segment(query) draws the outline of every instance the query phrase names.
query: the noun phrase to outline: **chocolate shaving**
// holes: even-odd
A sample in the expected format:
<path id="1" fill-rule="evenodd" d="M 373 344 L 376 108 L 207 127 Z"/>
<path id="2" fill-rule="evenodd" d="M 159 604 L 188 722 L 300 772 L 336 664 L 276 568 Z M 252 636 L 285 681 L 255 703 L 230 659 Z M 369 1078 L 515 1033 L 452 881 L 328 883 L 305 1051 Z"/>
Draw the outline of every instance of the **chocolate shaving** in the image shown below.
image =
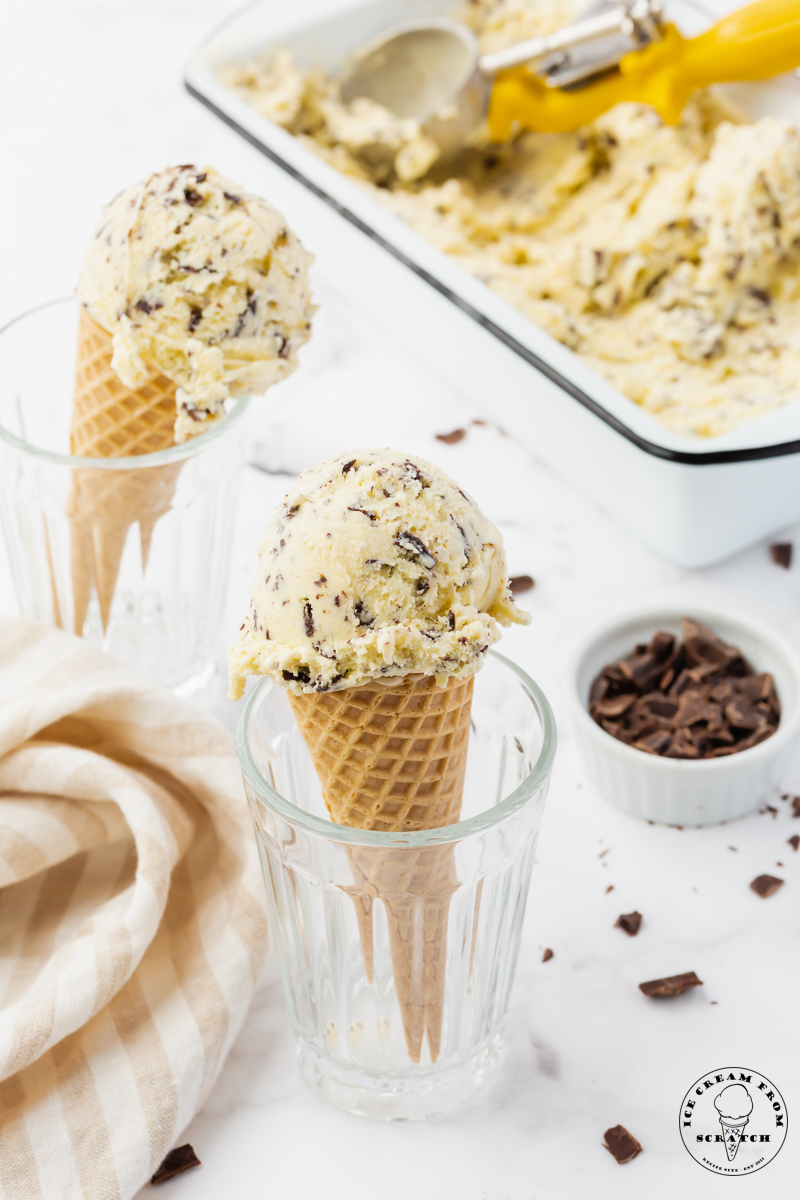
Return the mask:
<path id="1" fill-rule="evenodd" d="M 618 1164 L 623 1165 L 631 1161 L 642 1152 L 642 1146 L 634 1136 L 621 1124 L 607 1129 L 604 1135 L 604 1146 L 612 1155 Z"/>
<path id="2" fill-rule="evenodd" d="M 531 590 L 535 587 L 535 580 L 529 575 L 512 576 L 509 580 L 509 591 L 514 595 Z"/>
<path id="3" fill-rule="evenodd" d="M 773 563 L 783 568 L 788 570 L 791 566 L 793 550 L 793 543 L 788 542 L 770 544 L 769 550 Z"/>
<path id="4" fill-rule="evenodd" d="M 753 747 L 772 735 L 778 727 L 781 708 L 770 673 L 755 674 L 740 651 L 691 618 L 683 618 L 683 641 L 679 644 L 672 634 L 657 630 L 648 643 L 637 645 L 627 657 L 605 667 L 592 683 L 588 704 L 592 718 L 611 736 L 640 751 L 659 756 L 689 760 L 723 757 Z"/>
<path id="5" fill-rule="evenodd" d="M 656 998 L 669 998 L 681 995 L 692 987 L 702 986 L 702 982 L 694 971 L 642 983 L 638 986 L 645 996 Z"/>
<path id="6" fill-rule="evenodd" d="M 769 898 L 779 890 L 783 885 L 785 881 L 776 877 L 766 874 L 757 877 L 750 883 L 750 887 L 760 898 Z"/>
<path id="7" fill-rule="evenodd" d="M 626 914 L 621 914 L 615 923 L 615 927 L 619 927 L 630 936 L 634 937 L 638 934 L 642 921 L 642 914 L 636 911 Z"/>
<path id="8" fill-rule="evenodd" d="M 459 428 L 447 433 L 434 435 L 436 439 L 446 444 L 454 444 L 461 441 L 466 435 L 466 430 Z"/>
<path id="9" fill-rule="evenodd" d="M 433 569 L 436 565 L 436 559 L 418 536 L 406 531 L 400 531 L 394 540 L 396 546 L 417 560 L 428 569 Z"/>
<path id="10" fill-rule="evenodd" d="M 167 1155 L 151 1179 L 151 1185 L 159 1185 L 201 1164 L 191 1145 L 187 1144 L 171 1150 Z"/>
<path id="11" fill-rule="evenodd" d="M 544 951 L 542 959 L 542 963 L 545 963 L 551 960 L 554 956 L 554 951 L 547 947 Z"/>

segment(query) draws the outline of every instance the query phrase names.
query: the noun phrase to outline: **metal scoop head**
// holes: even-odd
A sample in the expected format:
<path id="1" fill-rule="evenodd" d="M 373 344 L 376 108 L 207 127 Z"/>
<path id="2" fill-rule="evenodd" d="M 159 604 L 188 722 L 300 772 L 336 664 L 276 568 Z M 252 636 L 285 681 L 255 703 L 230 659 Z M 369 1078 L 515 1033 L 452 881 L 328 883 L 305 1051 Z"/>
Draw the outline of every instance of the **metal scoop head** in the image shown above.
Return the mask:
<path id="1" fill-rule="evenodd" d="M 660 0 L 602 0 L 588 9 L 582 20 L 551 35 L 528 40 L 494 54 L 480 55 L 477 40 L 471 30 L 459 22 L 443 19 L 414 20 L 392 28 L 361 48 L 342 71 L 340 89 L 345 104 L 363 96 L 375 101 L 399 117 L 415 119 L 447 154 L 461 148 L 485 115 L 493 79 L 500 72 L 526 63 L 550 87 L 567 87 L 584 82 L 613 67 L 632 50 L 643 47 L 659 37 Z"/>

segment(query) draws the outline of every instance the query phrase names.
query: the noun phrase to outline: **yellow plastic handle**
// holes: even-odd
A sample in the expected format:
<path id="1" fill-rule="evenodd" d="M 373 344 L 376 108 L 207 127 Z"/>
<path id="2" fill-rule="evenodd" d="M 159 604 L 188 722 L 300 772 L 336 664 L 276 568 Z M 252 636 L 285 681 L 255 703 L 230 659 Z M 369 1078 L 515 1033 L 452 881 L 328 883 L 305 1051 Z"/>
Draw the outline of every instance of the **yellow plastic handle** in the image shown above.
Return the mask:
<path id="1" fill-rule="evenodd" d="M 672 24 L 664 28 L 662 40 L 623 57 L 618 71 L 572 92 L 548 87 L 523 67 L 500 74 L 490 97 L 488 116 L 492 136 L 499 142 L 507 139 L 517 121 L 525 128 L 549 133 L 578 129 L 622 101 L 635 101 L 652 105 L 667 123 L 677 123 L 684 105 L 695 90 L 708 84 L 764 79 L 800 67 L 800 0 L 762 0 L 735 12 L 698 37 L 685 39 Z"/>
<path id="2" fill-rule="evenodd" d="M 682 65 L 696 87 L 719 82 L 759 80 L 790 71 L 800 63 L 800 0 L 759 0 L 755 3 L 728 15 L 705 33 L 686 42 Z"/>

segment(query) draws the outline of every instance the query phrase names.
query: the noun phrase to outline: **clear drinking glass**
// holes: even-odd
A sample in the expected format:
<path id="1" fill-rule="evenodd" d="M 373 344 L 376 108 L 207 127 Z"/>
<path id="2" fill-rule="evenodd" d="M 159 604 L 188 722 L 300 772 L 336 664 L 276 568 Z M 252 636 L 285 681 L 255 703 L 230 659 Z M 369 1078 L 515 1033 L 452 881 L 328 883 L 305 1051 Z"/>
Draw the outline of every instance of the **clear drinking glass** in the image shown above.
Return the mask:
<path id="1" fill-rule="evenodd" d="M 183 445 L 141 456 L 106 459 L 69 456 L 69 440 L 78 327 L 78 303 L 72 299 L 48 304 L 21 316 L 0 331 L 0 517 L 21 614 L 80 634 L 169 687 L 188 693 L 203 684 L 213 671 L 222 619 L 238 487 L 244 455 L 246 401 L 238 401 L 224 421 Z M 99 596 L 104 595 L 110 609 L 102 613 Z"/>
<path id="2" fill-rule="evenodd" d="M 436 830 L 402 834 L 363 831 L 333 824 L 327 815 L 316 773 L 282 688 L 262 679 L 248 697 L 238 725 L 237 746 L 268 892 L 272 933 L 278 953 L 298 1060 L 303 1077 L 332 1103 L 354 1114 L 380 1119 L 415 1119 L 449 1111 L 475 1093 L 499 1058 L 534 853 L 556 745 L 555 723 L 547 699 L 525 672 L 493 652 L 476 678 L 461 822 Z"/>

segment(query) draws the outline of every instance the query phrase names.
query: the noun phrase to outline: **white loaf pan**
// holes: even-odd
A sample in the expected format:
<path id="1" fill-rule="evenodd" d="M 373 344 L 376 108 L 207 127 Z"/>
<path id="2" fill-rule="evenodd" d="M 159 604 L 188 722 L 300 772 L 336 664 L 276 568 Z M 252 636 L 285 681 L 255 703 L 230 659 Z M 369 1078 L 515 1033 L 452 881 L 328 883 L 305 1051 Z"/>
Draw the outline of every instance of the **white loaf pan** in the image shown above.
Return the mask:
<path id="1" fill-rule="evenodd" d="M 184 77 L 187 90 L 286 172 L 286 187 L 275 199 L 299 225 L 310 204 L 325 245 L 314 246 L 344 294 L 371 312 L 458 389 L 655 550 L 678 564 L 697 568 L 721 560 L 800 518 L 800 403 L 796 402 L 716 439 L 693 439 L 673 434 L 492 291 L 382 207 L 367 192 L 257 112 L 218 80 L 221 67 L 286 45 L 300 67 L 333 70 L 356 48 L 382 29 L 413 16 L 452 14 L 455 0 L 296 0 L 291 4 L 259 0 L 218 29 L 190 60 Z M 788 116 L 800 126 L 800 80 L 788 75 L 766 84 L 742 85 L 735 89 L 735 100 L 754 116 L 769 114 Z M 697 33 L 710 22 L 707 14 L 684 0 L 667 1 L 667 15 L 687 33 Z"/>

